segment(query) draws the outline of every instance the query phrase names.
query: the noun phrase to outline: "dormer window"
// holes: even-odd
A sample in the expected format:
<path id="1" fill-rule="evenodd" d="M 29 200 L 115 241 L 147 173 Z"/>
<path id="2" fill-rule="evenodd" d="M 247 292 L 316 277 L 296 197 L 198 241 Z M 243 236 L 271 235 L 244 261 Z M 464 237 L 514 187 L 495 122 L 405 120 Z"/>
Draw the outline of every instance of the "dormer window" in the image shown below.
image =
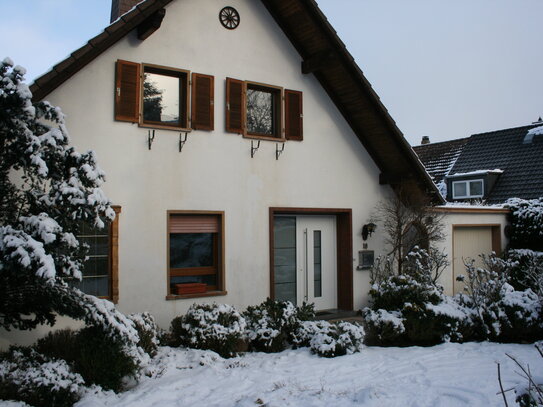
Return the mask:
<path id="1" fill-rule="evenodd" d="M 482 198 L 484 194 L 484 184 L 482 179 L 477 179 L 473 180 L 452 181 L 453 199 L 463 199 L 478 198 Z"/>

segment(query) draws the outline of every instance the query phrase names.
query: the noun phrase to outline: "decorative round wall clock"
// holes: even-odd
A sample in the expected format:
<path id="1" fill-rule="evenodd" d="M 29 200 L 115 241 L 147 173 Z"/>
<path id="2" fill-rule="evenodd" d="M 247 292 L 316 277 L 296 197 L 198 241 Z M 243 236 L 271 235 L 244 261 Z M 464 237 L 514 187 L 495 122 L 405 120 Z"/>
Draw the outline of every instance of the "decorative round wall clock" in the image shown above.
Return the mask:
<path id="1" fill-rule="evenodd" d="M 221 9 L 219 15 L 219 19 L 222 25 L 226 28 L 232 30 L 238 27 L 240 21 L 240 17 L 238 11 L 232 7 L 228 6 Z"/>

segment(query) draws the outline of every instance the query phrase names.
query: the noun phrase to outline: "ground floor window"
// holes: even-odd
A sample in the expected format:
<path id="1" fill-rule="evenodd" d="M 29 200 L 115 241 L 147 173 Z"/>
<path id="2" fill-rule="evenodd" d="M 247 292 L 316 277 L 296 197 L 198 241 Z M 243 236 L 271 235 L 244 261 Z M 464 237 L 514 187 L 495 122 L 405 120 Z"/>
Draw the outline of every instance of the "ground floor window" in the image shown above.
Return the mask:
<path id="1" fill-rule="evenodd" d="M 222 292 L 224 288 L 224 242 L 223 238 L 224 222 L 223 212 L 200 212 L 168 211 L 168 294 L 175 296 L 183 295 L 194 296 L 210 293 Z"/>
<path id="2" fill-rule="evenodd" d="M 88 294 L 107 299 L 117 302 L 118 298 L 118 227 L 120 207 L 115 206 L 116 217 L 112 222 L 108 222 L 104 228 L 100 229 L 85 223 L 81 224 L 77 237 L 80 243 L 88 246 L 87 258 L 82 269 L 82 281 L 71 280 L 70 284 L 75 287 Z"/>

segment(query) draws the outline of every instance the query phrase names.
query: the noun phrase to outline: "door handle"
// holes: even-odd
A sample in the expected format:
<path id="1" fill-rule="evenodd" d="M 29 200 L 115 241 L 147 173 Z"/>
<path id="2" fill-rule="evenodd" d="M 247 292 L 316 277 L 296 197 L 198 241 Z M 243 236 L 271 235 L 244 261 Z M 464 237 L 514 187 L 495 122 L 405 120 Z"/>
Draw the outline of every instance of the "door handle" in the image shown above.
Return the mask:
<path id="1" fill-rule="evenodd" d="M 304 235 L 305 251 L 304 249 L 305 257 L 304 261 L 305 265 L 305 293 L 304 297 L 306 302 L 308 301 L 308 277 L 309 279 L 308 270 L 308 232 L 307 228 L 305 229 L 304 230 Z"/>

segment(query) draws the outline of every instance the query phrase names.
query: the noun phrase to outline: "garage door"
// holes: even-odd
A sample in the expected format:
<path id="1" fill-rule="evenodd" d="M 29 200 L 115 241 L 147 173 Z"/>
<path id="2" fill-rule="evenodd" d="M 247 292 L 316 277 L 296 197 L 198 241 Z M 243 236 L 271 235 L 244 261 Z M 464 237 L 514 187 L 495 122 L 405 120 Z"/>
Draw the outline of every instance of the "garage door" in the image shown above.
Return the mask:
<path id="1" fill-rule="evenodd" d="M 463 291 L 464 283 L 456 281 L 456 277 L 461 274 L 467 277 L 464 264 L 464 260 L 472 259 L 476 259 L 476 266 L 481 266 L 482 262 L 479 256 L 481 254 L 490 254 L 493 249 L 493 227 L 489 226 L 479 226 L 475 227 L 454 227 L 453 232 L 453 274 L 454 294 Z"/>

